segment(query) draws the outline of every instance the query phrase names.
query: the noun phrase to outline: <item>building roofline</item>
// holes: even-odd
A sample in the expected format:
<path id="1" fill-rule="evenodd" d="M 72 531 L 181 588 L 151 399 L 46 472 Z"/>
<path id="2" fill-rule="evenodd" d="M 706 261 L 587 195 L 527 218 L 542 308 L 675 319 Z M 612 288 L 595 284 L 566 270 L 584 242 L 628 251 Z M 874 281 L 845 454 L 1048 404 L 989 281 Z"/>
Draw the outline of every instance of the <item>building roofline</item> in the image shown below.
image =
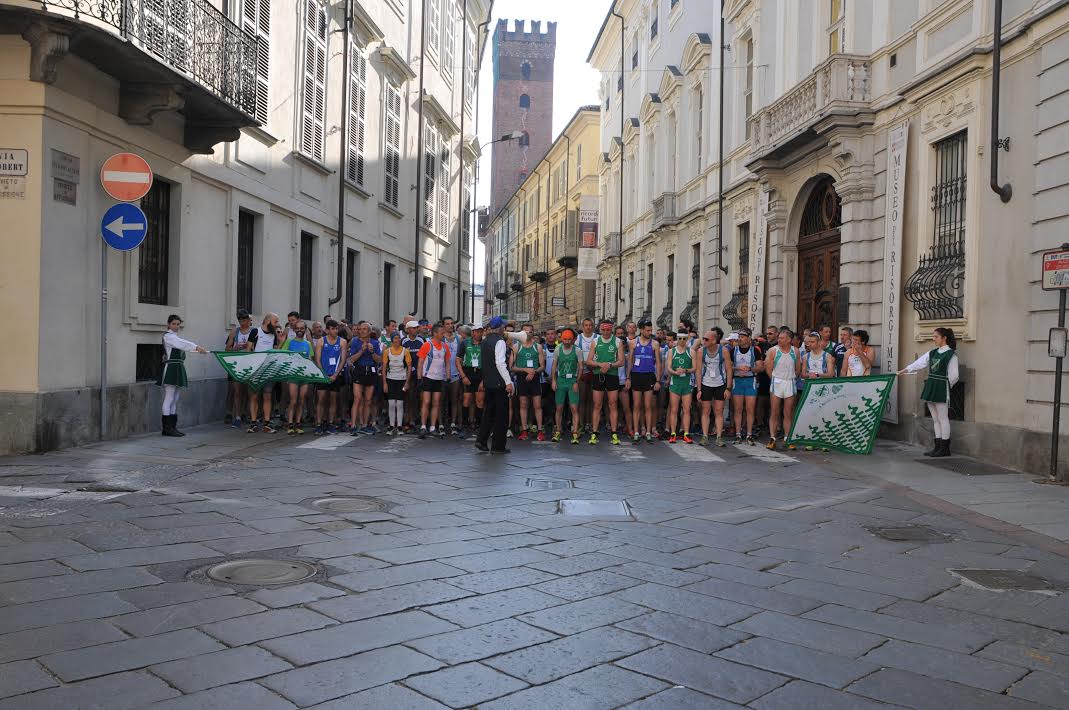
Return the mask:
<path id="1" fill-rule="evenodd" d="M 600 43 L 605 31 L 611 17 L 613 17 L 613 13 L 617 8 L 618 0 L 612 0 L 612 3 L 609 8 L 588 54 L 586 61 L 589 65 L 597 48 Z"/>

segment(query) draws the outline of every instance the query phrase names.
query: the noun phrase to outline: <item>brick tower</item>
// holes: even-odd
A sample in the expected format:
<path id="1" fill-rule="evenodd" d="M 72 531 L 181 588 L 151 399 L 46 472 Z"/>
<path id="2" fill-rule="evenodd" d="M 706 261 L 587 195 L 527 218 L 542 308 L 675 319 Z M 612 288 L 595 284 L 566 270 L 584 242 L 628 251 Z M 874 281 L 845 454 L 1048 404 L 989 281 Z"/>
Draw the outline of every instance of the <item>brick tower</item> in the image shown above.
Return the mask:
<path id="1" fill-rule="evenodd" d="M 532 20 L 530 31 L 525 31 L 525 20 L 515 20 L 515 31 L 508 31 L 508 20 L 500 19 L 496 26 L 492 43 L 494 76 L 493 139 L 518 130 L 526 133 L 525 139 L 496 143 L 492 146 L 491 178 L 492 188 L 490 216 L 494 216 L 545 154 L 552 142 L 552 113 L 556 23 L 548 21 L 546 34 L 541 33 L 541 22 Z"/>

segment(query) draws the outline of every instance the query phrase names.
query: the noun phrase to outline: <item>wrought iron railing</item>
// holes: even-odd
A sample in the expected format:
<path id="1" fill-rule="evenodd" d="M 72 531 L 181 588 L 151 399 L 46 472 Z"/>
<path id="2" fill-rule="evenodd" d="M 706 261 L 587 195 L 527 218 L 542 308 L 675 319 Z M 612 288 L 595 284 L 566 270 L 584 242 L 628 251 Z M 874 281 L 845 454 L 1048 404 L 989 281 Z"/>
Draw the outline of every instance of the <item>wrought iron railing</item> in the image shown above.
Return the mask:
<path id="1" fill-rule="evenodd" d="M 257 39 L 237 26 L 205 0 L 41 0 L 42 8 L 47 12 L 71 16 L 75 19 L 102 23 L 115 29 L 124 38 L 178 72 L 183 74 L 249 115 L 255 112 Z"/>
<path id="2" fill-rule="evenodd" d="M 911 302 L 922 320 L 929 321 L 963 318 L 965 263 L 964 240 L 950 243 L 933 245 L 928 253 L 920 257 L 918 268 L 909 278 L 903 289 L 903 296 Z"/>
<path id="3" fill-rule="evenodd" d="M 722 314 L 727 321 L 732 330 L 738 330 L 745 327 L 746 323 L 746 306 L 748 294 L 744 286 L 735 291 L 732 296 L 723 309 Z"/>
<path id="4" fill-rule="evenodd" d="M 692 298 L 681 312 L 679 318 L 680 321 L 687 321 L 691 323 L 697 323 L 697 314 L 699 302 L 697 298 Z"/>

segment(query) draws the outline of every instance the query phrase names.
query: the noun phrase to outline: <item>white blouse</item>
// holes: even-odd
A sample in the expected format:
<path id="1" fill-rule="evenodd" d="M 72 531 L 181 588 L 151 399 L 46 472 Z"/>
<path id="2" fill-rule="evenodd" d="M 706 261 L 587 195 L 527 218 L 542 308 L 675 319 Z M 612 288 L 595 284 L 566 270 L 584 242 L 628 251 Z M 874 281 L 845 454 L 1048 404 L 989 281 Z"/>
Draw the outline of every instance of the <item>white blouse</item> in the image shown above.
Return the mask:
<path id="1" fill-rule="evenodd" d="M 905 368 L 905 373 L 912 374 L 924 369 L 928 366 L 930 351 L 926 351 L 916 360 Z M 950 361 L 948 365 L 948 380 L 951 387 L 958 382 L 959 376 L 958 357 L 955 355 Z M 940 353 L 944 353 L 952 348 L 945 345 L 937 349 Z"/>
<path id="2" fill-rule="evenodd" d="M 180 350 L 189 352 L 196 350 L 198 346 L 194 343 L 182 338 L 172 331 L 167 331 L 163 337 L 163 343 L 165 350 L 165 354 L 166 358 L 170 359 L 171 350 L 176 348 Z"/>

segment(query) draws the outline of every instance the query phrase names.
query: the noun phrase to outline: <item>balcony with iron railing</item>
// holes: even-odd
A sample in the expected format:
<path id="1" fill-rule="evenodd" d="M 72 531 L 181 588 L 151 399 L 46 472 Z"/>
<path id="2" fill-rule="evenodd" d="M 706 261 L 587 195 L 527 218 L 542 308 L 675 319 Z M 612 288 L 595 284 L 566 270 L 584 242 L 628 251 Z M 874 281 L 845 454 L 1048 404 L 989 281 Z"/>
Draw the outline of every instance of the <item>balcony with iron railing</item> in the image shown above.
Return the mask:
<path id="1" fill-rule="evenodd" d="M 819 121 L 836 116 L 848 117 L 869 111 L 872 97 L 871 63 L 867 56 L 836 54 L 826 60 L 789 92 L 751 117 L 749 121 L 751 132 L 751 159 L 756 160 L 783 153 L 810 133 Z"/>
<path id="2" fill-rule="evenodd" d="M 518 271 L 508 271 L 508 283 L 511 291 L 522 292 L 523 288 L 522 274 Z"/>
<path id="3" fill-rule="evenodd" d="M 180 111 L 185 119 L 184 145 L 193 152 L 210 153 L 217 142 L 236 140 L 241 127 L 259 125 L 253 117 L 256 111 L 258 40 L 237 26 L 205 0 L 0 0 L 0 33 L 19 33 L 31 46 L 30 80 L 53 84 L 66 54 L 74 54 L 120 81 L 118 115 L 132 125 L 152 125 L 154 115 L 163 111 Z"/>
<path id="4" fill-rule="evenodd" d="M 652 229 L 656 230 L 662 227 L 678 224 L 679 220 L 676 209 L 677 201 L 677 197 L 675 193 L 664 193 L 654 198 L 653 203 L 653 210 Z"/>

